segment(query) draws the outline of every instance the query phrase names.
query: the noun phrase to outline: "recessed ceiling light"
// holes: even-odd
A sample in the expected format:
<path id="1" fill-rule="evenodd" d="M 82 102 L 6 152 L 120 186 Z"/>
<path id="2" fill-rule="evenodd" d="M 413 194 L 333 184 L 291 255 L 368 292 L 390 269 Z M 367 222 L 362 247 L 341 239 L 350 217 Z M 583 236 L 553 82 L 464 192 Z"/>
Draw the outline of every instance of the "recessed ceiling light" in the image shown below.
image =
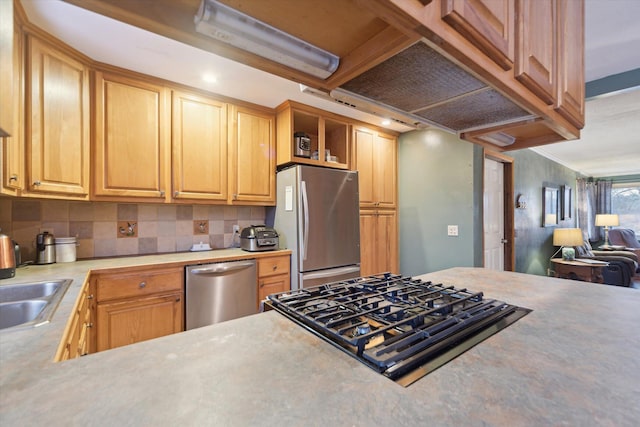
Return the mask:
<path id="1" fill-rule="evenodd" d="M 391 121 L 388 119 L 386 119 L 382 121 L 382 125 L 387 126 L 391 124 Z"/>
<path id="2" fill-rule="evenodd" d="M 216 83 L 217 81 L 217 79 L 215 75 L 211 74 L 204 74 L 202 77 L 203 81 L 204 81 L 207 83 Z"/>

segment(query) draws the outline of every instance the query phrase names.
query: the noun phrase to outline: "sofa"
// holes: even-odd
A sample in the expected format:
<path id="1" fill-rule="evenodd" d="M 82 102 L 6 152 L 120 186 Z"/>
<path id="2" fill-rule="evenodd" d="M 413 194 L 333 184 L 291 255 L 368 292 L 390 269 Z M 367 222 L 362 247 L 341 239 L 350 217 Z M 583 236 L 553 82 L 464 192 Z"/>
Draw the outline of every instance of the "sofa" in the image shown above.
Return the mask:
<path id="1" fill-rule="evenodd" d="M 640 259 L 640 244 L 635 233 L 633 229 L 616 228 L 618 229 L 611 229 L 609 232 L 609 240 L 611 245 L 616 246 L 625 246 L 624 251 L 629 251 L 635 253 L 638 259 Z M 639 268 L 635 273 L 640 273 L 640 265 Z"/>
<path id="2" fill-rule="evenodd" d="M 632 284 L 632 279 L 638 269 L 638 258 L 635 253 L 628 251 L 603 251 L 593 250 L 586 235 L 584 235 L 583 245 L 574 247 L 576 254 L 576 258 L 587 258 L 607 262 L 610 264 L 602 270 L 603 280 L 605 284 L 628 287 Z"/>

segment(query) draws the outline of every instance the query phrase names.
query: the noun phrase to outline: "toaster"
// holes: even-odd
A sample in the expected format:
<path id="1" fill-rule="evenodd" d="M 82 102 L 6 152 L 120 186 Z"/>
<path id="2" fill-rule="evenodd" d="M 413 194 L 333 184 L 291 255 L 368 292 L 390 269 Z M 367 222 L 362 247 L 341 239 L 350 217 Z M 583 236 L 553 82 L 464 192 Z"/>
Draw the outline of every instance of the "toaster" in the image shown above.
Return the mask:
<path id="1" fill-rule="evenodd" d="M 241 249 L 251 252 L 274 250 L 279 248 L 279 236 L 275 229 L 262 225 L 253 225 L 243 229 L 240 236 Z"/>

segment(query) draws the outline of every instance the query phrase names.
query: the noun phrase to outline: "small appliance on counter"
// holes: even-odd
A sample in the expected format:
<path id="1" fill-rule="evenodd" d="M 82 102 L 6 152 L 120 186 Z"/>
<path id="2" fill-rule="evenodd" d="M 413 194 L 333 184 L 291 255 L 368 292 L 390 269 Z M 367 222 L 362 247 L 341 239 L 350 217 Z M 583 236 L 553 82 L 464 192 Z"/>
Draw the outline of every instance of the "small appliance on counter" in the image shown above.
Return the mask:
<path id="1" fill-rule="evenodd" d="M 35 264 L 51 264 L 56 262 L 56 254 L 55 239 L 53 235 L 46 231 L 42 233 L 37 235 L 36 240 L 36 259 Z"/>
<path id="2" fill-rule="evenodd" d="M 295 152 L 295 156 L 309 158 L 311 157 L 311 139 L 306 133 L 302 132 L 295 132 L 294 134 Z"/>
<path id="3" fill-rule="evenodd" d="M 16 243 L 12 241 L 10 237 L 1 233 L 0 234 L 0 279 L 11 278 L 15 276 L 16 262 L 15 251 Z"/>
<path id="4" fill-rule="evenodd" d="M 240 236 L 241 245 L 241 249 L 251 252 L 265 251 L 278 249 L 279 245 L 279 236 L 275 229 L 262 225 L 253 225 L 243 229 Z"/>

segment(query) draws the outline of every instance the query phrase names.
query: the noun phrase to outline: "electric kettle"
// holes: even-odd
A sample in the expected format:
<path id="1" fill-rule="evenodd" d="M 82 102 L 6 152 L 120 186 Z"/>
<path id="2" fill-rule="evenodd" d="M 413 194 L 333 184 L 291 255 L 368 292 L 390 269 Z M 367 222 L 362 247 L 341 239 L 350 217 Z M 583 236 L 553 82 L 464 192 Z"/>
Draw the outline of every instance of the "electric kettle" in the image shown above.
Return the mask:
<path id="1" fill-rule="evenodd" d="M 15 276 L 15 271 L 16 265 L 14 243 L 9 236 L 0 233 L 0 279 L 10 278 Z"/>
<path id="2" fill-rule="evenodd" d="M 56 256 L 55 239 L 53 235 L 45 231 L 42 233 L 37 235 L 36 240 L 36 259 L 35 264 L 50 264 L 56 262 Z"/>

